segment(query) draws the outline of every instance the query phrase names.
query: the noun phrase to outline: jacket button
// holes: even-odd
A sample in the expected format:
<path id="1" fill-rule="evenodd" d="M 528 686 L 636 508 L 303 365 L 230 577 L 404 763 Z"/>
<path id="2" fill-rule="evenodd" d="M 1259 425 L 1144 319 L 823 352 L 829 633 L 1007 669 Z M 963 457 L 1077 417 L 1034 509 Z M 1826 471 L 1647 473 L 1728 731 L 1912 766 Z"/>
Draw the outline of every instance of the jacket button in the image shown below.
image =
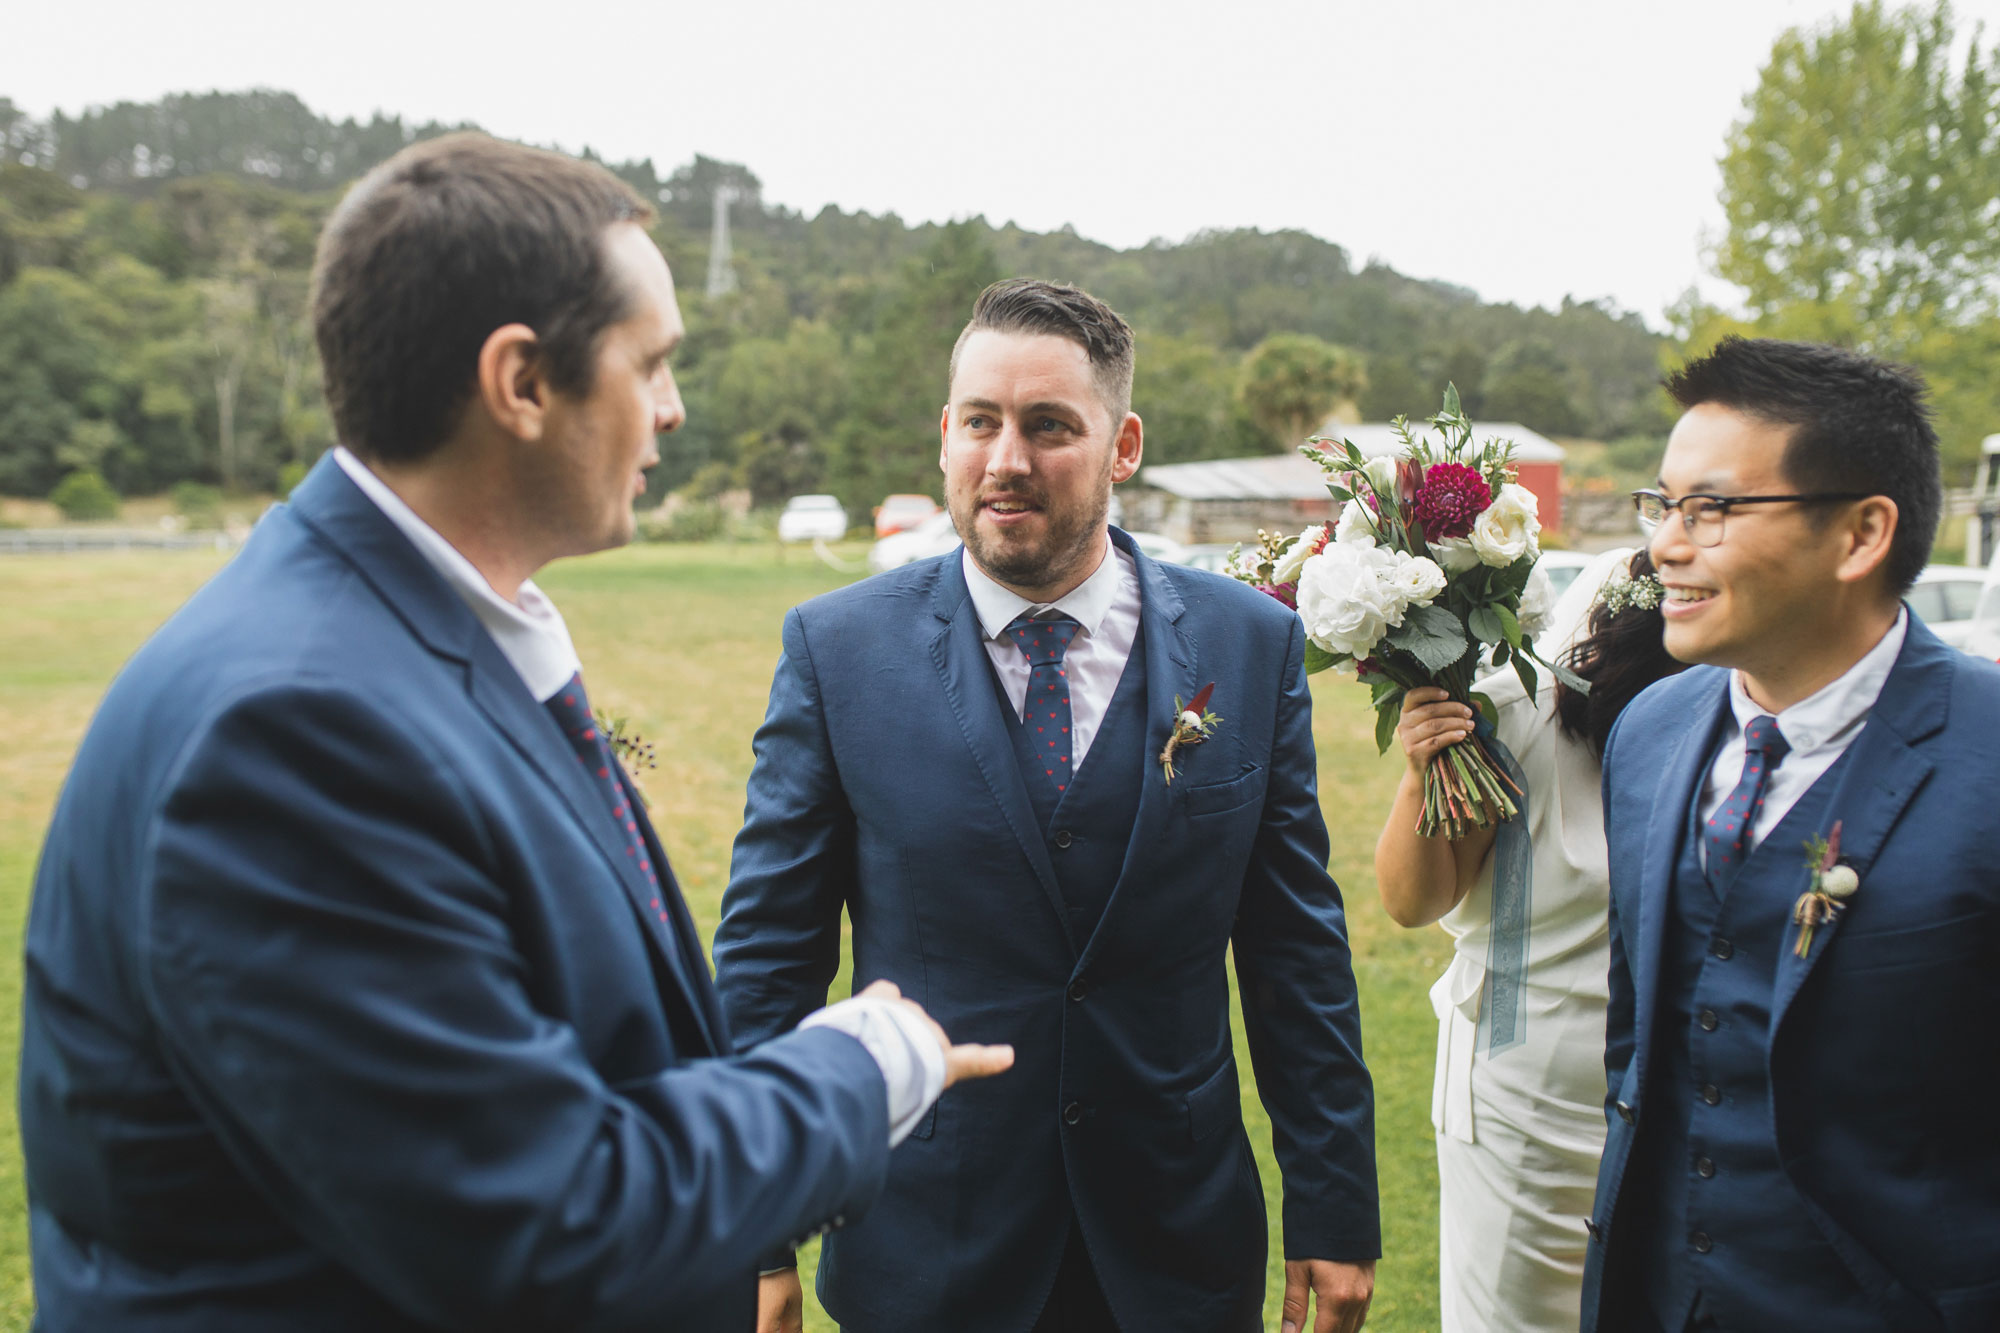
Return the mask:
<path id="1" fill-rule="evenodd" d="M 1635 1110 L 1627 1103 L 1619 1100 L 1616 1104 L 1616 1112 L 1627 1125 L 1635 1122 Z"/>
<path id="2" fill-rule="evenodd" d="M 1695 1231 L 1690 1238 L 1691 1247 L 1699 1254 L 1706 1254 L 1712 1251 L 1713 1245 L 1712 1239 L 1704 1232 Z"/>
<path id="3" fill-rule="evenodd" d="M 1718 937 L 1711 942 L 1711 952 L 1716 959 L 1727 961 L 1732 957 L 1734 951 L 1733 944 L 1726 938 Z"/>
<path id="4" fill-rule="evenodd" d="M 1062 1117 L 1065 1124 L 1073 1126 L 1079 1124 L 1083 1115 L 1082 1103 L 1073 1101 L 1063 1108 Z"/>
<path id="5" fill-rule="evenodd" d="M 1719 1104 L 1722 1099 L 1722 1095 L 1719 1089 L 1713 1084 L 1703 1084 L 1699 1090 L 1699 1097 L 1706 1105 L 1715 1106 Z"/>
<path id="6" fill-rule="evenodd" d="M 1081 1002 L 1085 997 L 1087 989 L 1083 980 L 1076 980 L 1071 983 L 1067 991 L 1068 998 L 1074 1002 Z"/>
<path id="7" fill-rule="evenodd" d="M 1695 1162 L 1695 1168 L 1698 1175 L 1703 1179 L 1712 1179 L 1716 1173 L 1716 1166 L 1712 1159 L 1705 1156 L 1698 1156 Z"/>
<path id="8" fill-rule="evenodd" d="M 1068 829 L 1056 831 L 1052 841 L 1058 849 L 1067 849 L 1073 844 L 1073 835 Z"/>
<path id="9" fill-rule="evenodd" d="M 1715 1032 L 1719 1025 L 1719 1016 L 1711 1009 L 1702 1009 L 1699 1014 L 1697 1020 L 1699 1026 L 1705 1032 Z"/>
<path id="10" fill-rule="evenodd" d="M 1602 1229 L 1593 1218 L 1585 1217 L 1584 1224 L 1588 1235 L 1594 1241 L 1603 1241 Z"/>

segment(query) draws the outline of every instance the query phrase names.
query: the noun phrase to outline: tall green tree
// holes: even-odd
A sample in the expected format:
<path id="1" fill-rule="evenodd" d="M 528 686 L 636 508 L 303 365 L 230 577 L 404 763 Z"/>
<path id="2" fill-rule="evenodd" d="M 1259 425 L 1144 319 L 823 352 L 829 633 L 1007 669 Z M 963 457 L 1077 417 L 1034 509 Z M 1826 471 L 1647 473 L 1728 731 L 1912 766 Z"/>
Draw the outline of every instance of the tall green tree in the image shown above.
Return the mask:
<path id="1" fill-rule="evenodd" d="M 1257 345 L 1245 359 L 1239 373 L 1237 392 L 1240 403 L 1279 452 L 1297 447 L 1341 407 L 1354 405 L 1368 382 L 1359 356 L 1353 351 L 1305 334 L 1272 334 Z"/>

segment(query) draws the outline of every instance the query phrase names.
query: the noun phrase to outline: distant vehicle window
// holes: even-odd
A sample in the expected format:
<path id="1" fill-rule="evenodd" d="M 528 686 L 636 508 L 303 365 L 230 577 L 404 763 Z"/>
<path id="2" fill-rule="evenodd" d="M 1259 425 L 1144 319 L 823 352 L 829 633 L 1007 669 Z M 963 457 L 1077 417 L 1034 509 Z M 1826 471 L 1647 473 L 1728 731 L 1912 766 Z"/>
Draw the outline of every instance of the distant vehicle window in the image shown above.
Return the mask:
<path id="1" fill-rule="evenodd" d="M 1956 580 L 1940 585 L 1944 594 L 1944 617 L 1949 620 L 1964 620 L 1972 618 L 1977 608 L 1980 591 L 1980 582 L 1972 580 Z"/>
<path id="2" fill-rule="evenodd" d="M 787 507 L 799 511 L 829 511 L 839 508 L 837 498 L 830 496 L 809 495 L 792 498 Z"/>
<path id="3" fill-rule="evenodd" d="M 1906 595 L 1908 603 L 1917 616 L 1929 623 L 1937 623 L 1946 619 L 1943 586 L 1934 582 L 1914 585 Z"/>

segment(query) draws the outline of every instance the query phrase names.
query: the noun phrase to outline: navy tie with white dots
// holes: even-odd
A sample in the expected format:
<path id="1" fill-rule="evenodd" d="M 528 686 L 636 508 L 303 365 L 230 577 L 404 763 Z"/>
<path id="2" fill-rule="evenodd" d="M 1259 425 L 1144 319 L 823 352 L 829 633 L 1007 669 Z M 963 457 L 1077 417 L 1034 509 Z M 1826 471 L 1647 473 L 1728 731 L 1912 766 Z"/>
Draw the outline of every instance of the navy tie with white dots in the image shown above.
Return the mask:
<path id="1" fill-rule="evenodd" d="M 660 883 L 639 828 L 637 814 L 626 797 L 618 776 L 617 762 L 608 739 L 593 714 L 579 673 L 547 700 L 546 705 L 574 749 L 592 784 L 599 792 L 623 835 L 626 856 L 633 858 L 651 892 L 650 908 L 663 926 L 670 926 L 669 914 L 661 895 Z"/>
<path id="2" fill-rule="evenodd" d="M 1745 761 L 1739 782 L 1713 818 L 1709 819 L 1705 831 L 1707 880 L 1718 892 L 1726 888 L 1745 860 L 1749 835 L 1764 800 L 1769 776 L 1790 750 L 1773 716 L 1762 715 L 1751 720 L 1744 729 Z"/>
<path id="3" fill-rule="evenodd" d="M 1066 791 L 1073 770 L 1071 737 L 1072 715 L 1069 686 L 1063 662 L 1069 644 L 1082 627 L 1076 620 L 1058 613 L 1047 613 L 1042 617 L 1019 616 L 1004 629 L 1028 661 L 1031 668 L 1023 721 L 1044 771 L 1059 793 Z"/>

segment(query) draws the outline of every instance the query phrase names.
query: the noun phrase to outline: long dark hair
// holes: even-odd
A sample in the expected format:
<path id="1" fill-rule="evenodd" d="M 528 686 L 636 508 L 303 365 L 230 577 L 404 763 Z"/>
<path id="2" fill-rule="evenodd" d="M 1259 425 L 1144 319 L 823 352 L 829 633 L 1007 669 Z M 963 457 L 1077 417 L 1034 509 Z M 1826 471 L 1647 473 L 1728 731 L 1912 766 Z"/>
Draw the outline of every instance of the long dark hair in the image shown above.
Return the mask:
<path id="1" fill-rule="evenodd" d="M 1586 636 L 1565 653 L 1564 664 L 1591 684 L 1587 696 L 1558 683 L 1555 695 L 1556 718 L 1565 735 L 1586 742 L 1601 759 L 1613 724 L 1626 705 L 1649 685 L 1685 669 L 1685 664 L 1671 657 L 1663 646 L 1663 617 L 1658 609 L 1630 606 L 1613 612 L 1600 600 L 1590 610 Z M 1635 579 L 1655 573 L 1647 551 L 1641 547 L 1630 560 L 1629 573 Z"/>

